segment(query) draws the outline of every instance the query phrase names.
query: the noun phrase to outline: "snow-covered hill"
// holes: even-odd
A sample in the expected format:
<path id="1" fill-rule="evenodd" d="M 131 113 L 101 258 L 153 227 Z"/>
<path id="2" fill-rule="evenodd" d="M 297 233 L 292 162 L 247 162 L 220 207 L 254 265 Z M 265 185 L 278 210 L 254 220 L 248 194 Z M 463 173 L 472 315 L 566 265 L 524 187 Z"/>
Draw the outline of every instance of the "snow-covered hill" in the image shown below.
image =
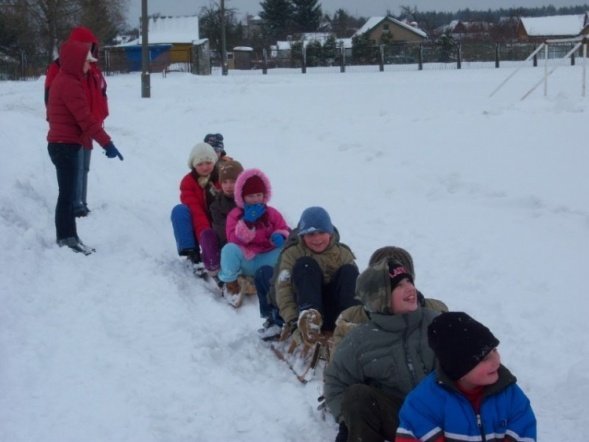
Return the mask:
<path id="1" fill-rule="evenodd" d="M 126 161 L 108 160 L 95 148 L 88 187 L 91 216 L 78 222 L 79 235 L 98 252 L 88 258 L 56 247 L 53 219 L 57 191 L 55 171 L 46 151 L 42 79 L 30 82 L 0 82 L 0 391 L 0 440 L 8 442 L 86 442 L 291 441 L 334 440 L 337 427 L 331 419 L 324 421 L 315 407 L 322 388 L 319 378 L 303 387 L 255 336 L 261 321 L 253 299 L 237 312 L 205 290 L 177 257 L 168 213 L 178 200 L 178 186 L 190 148 L 208 132 L 223 132 L 228 152 L 248 167 L 259 167 L 267 173 L 274 186 L 273 204 L 294 227 L 302 210 L 309 205 L 324 205 L 363 270 L 372 251 L 387 244 L 408 248 L 416 261 L 417 285 L 426 295 L 443 299 L 452 309 L 464 310 L 489 326 L 501 341 L 503 361 L 516 374 L 535 407 L 542 440 L 582 441 L 579 430 L 589 425 L 584 405 L 589 394 L 588 305 L 586 274 L 589 259 L 588 98 L 581 98 L 581 67 L 562 66 L 552 75 L 547 99 L 540 89 L 523 102 L 519 98 L 542 76 L 542 69 L 525 68 L 491 99 L 488 94 L 512 71 L 508 68 L 411 72 L 285 73 L 199 77 L 184 74 L 152 75 L 152 98 L 142 100 L 139 74 L 108 77 L 111 114 L 105 125 Z"/>

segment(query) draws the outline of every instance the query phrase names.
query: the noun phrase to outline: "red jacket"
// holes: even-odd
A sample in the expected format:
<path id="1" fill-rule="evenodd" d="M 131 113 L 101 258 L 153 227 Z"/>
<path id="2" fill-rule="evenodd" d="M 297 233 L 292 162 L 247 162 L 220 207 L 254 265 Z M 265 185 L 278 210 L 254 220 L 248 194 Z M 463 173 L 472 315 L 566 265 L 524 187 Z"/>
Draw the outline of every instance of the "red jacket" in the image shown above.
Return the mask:
<path id="1" fill-rule="evenodd" d="M 60 52 L 60 63 L 61 67 L 50 88 L 47 106 L 47 118 L 50 127 L 47 137 L 48 142 L 81 144 L 88 139 L 94 139 L 103 147 L 110 141 L 110 137 L 102 127 L 102 122 L 92 114 L 86 93 L 83 84 L 84 75 L 83 68 L 89 49 L 88 44 L 72 41 L 67 41 L 62 46 Z"/>
<path id="2" fill-rule="evenodd" d="M 180 201 L 189 208 L 191 214 L 193 227 L 197 240 L 200 240 L 201 233 L 206 229 L 211 227 L 211 220 L 210 213 L 208 208 L 214 197 L 214 186 L 209 182 L 203 189 L 197 182 L 198 177 L 195 171 L 193 170 L 183 177 L 180 184 Z"/>
<path id="3" fill-rule="evenodd" d="M 89 105 L 93 115 L 102 125 L 109 114 L 107 96 L 107 84 L 104 75 L 96 63 L 90 63 L 90 69 L 83 79 L 82 83 L 85 90 Z M 83 42 L 91 45 L 93 55 L 97 58 L 98 52 L 98 40 L 94 34 L 87 28 L 79 26 L 73 29 L 68 40 L 73 41 Z M 58 58 L 48 66 L 46 73 L 45 84 L 45 106 L 48 102 L 49 92 L 54 80 L 58 73 L 60 68 L 60 59 Z M 92 140 L 89 138 L 85 138 L 82 143 L 85 148 L 92 149 Z"/>

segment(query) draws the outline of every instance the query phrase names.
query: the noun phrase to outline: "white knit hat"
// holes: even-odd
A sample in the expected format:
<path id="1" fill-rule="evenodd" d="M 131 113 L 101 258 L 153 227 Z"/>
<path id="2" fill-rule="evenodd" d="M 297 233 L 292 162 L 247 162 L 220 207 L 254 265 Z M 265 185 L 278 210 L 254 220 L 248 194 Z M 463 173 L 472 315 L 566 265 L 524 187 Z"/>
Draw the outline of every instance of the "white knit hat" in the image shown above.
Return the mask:
<path id="1" fill-rule="evenodd" d="M 188 167 L 192 169 L 196 167 L 198 163 L 210 161 L 214 164 L 217 161 L 218 157 L 214 149 L 209 144 L 202 142 L 195 144 L 189 156 L 188 161 Z"/>

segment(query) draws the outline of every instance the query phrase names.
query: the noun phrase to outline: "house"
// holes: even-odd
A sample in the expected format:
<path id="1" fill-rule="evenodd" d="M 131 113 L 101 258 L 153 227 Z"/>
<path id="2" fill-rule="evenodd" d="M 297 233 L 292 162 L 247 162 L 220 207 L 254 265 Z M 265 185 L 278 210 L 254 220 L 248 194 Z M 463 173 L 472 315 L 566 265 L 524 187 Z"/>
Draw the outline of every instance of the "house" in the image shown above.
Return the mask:
<path id="1" fill-rule="evenodd" d="M 448 35 L 457 41 L 482 41 L 489 40 L 491 37 L 492 28 L 493 28 L 492 24 L 484 21 L 472 21 L 453 20 L 449 24 L 441 26 L 435 29 L 434 36 L 439 37 L 443 35 Z"/>
<path id="2" fill-rule="evenodd" d="M 384 39 L 390 42 L 396 43 L 421 42 L 427 39 L 427 35 L 423 30 L 419 29 L 415 23 L 409 24 L 395 19 L 392 17 L 388 16 L 386 17 L 371 17 L 366 22 L 353 36 L 359 36 L 364 34 L 368 35 L 369 39 L 378 44 Z"/>
<path id="3" fill-rule="evenodd" d="M 208 45 L 208 39 L 199 39 L 199 27 L 198 16 L 160 16 L 150 17 L 148 23 L 148 39 L 150 59 L 150 72 L 157 72 L 173 70 L 181 70 L 203 75 L 210 74 L 210 63 Z M 126 71 L 136 71 L 141 70 L 142 38 L 140 33 L 140 38 L 118 45 L 107 48 L 106 60 L 111 62 L 111 66 L 106 66 L 107 70 L 113 70 L 113 64 L 117 61 L 120 65 L 122 57 L 126 66 Z"/>
<path id="4" fill-rule="evenodd" d="M 525 42 L 541 42 L 547 39 L 570 38 L 589 33 L 589 24 L 588 19 L 589 11 L 588 13 L 577 15 L 565 15 L 538 17 L 520 17 L 517 32 L 518 40 Z"/>

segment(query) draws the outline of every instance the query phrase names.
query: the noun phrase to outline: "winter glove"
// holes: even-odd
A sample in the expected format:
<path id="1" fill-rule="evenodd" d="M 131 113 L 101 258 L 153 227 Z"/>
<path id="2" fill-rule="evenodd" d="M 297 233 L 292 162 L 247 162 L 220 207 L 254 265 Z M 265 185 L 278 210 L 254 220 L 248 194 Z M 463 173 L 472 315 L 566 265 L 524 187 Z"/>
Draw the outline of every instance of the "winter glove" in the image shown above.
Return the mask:
<path id="1" fill-rule="evenodd" d="M 122 155 L 111 141 L 109 141 L 104 147 L 105 151 L 105 155 L 109 158 L 114 158 L 118 156 L 121 161 L 124 159 Z"/>
<path id="2" fill-rule="evenodd" d="M 247 222 L 254 222 L 260 218 L 265 212 L 266 208 L 265 204 L 261 203 L 255 204 L 245 204 L 244 209 L 243 219 Z"/>
<path id="3" fill-rule="evenodd" d="M 236 223 L 235 230 L 235 235 L 242 243 L 247 244 L 251 242 L 255 238 L 256 232 L 255 226 L 249 229 L 244 220 L 240 220 Z"/>
<path id="4" fill-rule="evenodd" d="M 270 237 L 270 241 L 276 248 L 280 248 L 284 245 L 285 239 L 283 235 L 277 232 L 274 232 Z"/>

